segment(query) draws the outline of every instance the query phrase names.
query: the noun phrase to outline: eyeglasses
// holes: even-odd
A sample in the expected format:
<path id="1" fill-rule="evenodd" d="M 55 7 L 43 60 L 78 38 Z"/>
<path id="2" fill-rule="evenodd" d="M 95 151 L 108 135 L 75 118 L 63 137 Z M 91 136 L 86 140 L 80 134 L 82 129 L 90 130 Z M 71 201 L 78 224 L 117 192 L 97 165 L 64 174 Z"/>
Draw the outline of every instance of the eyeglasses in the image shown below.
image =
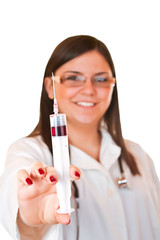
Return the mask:
<path id="1" fill-rule="evenodd" d="M 81 74 L 73 73 L 68 73 L 61 76 L 54 76 L 55 83 L 56 82 L 60 83 L 67 87 L 79 87 L 83 86 L 87 79 L 87 77 Z M 115 85 L 115 78 L 110 76 L 106 73 L 99 73 L 95 75 L 90 79 L 92 80 L 92 84 L 96 87 L 107 88 L 114 87 Z"/>

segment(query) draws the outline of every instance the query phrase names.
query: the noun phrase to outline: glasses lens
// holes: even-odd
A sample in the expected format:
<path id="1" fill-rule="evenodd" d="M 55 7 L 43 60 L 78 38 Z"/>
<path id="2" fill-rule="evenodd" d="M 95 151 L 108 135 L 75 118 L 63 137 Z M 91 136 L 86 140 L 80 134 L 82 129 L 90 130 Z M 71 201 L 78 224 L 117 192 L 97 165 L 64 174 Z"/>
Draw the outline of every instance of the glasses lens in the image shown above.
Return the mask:
<path id="1" fill-rule="evenodd" d="M 67 74 L 69 75 L 64 75 L 61 79 L 61 83 L 67 86 L 74 86 L 72 87 L 76 86 L 79 86 L 83 85 L 84 81 L 85 81 L 85 77 L 81 75 L 73 74 Z"/>
<path id="2" fill-rule="evenodd" d="M 115 79 L 114 78 L 107 75 L 97 75 L 99 76 L 95 76 L 93 79 L 93 82 L 96 87 L 104 87 L 108 88 L 106 87 L 111 87 L 113 84 L 113 87 L 115 83 Z"/>

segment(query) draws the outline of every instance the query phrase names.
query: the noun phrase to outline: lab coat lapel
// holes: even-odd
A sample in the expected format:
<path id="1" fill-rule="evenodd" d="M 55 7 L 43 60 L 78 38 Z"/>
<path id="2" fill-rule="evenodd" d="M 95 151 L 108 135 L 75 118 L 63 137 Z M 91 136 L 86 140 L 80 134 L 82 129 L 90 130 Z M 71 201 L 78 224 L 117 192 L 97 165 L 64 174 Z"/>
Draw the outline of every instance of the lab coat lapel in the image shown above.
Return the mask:
<path id="1" fill-rule="evenodd" d="M 121 148 L 120 147 L 116 145 L 111 136 L 106 130 L 102 129 L 102 139 L 100 153 L 100 161 L 104 167 L 108 170 L 109 170 L 112 165 L 117 161 L 119 156 L 120 156 L 121 152 Z"/>

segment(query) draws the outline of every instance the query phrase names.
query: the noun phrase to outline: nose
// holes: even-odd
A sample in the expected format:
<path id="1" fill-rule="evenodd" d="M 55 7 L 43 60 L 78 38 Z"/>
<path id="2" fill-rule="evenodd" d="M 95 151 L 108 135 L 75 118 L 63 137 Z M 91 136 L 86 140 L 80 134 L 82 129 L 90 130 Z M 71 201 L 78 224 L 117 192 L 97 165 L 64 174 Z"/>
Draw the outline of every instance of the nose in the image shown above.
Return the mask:
<path id="1" fill-rule="evenodd" d="M 93 84 L 91 80 L 92 79 L 87 79 L 84 83 L 83 88 L 82 86 L 81 93 L 83 93 L 85 95 L 95 95 L 96 93 L 96 89 Z"/>

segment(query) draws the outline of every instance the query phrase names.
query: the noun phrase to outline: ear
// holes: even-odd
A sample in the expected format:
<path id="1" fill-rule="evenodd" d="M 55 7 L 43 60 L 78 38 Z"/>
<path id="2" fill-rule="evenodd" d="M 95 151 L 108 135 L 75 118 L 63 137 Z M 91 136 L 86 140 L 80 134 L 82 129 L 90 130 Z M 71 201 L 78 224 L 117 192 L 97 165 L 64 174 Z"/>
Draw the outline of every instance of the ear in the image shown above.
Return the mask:
<path id="1" fill-rule="evenodd" d="M 51 77 L 46 77 L 44 80 L 45 88 L 49 98 L 52 99 L 54 98 L 53 86 L 53 82 Z"/>

